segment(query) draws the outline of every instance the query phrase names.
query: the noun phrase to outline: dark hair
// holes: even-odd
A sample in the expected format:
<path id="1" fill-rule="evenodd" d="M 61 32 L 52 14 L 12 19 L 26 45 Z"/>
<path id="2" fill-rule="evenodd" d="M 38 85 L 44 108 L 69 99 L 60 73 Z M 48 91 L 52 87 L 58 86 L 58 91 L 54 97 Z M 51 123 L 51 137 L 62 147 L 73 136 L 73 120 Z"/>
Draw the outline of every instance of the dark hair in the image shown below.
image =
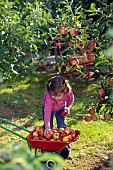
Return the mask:
<path id="1" fill-rule="evenodd" d="M 68 82 L 67 84 L 67 80 L 66 80 L 61 76 L 56 76 L 52 77 L 52 78 L 48 80 L 47 85 L 47 91 L 52 92 L 55 94 L 57 94 L 59 92 L 68 93 L 69 91 L 70 90 L 68 85 L 66 85 L 70 83 Z"/>

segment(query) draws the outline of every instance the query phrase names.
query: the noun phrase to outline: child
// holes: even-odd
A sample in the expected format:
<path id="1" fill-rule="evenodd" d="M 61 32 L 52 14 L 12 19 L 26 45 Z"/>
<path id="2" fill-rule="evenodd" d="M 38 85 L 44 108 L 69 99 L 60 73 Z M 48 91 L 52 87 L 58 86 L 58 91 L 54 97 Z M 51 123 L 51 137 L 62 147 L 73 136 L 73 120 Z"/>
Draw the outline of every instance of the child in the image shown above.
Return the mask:
<path id="1" fill-rule="evenodd" d="M 74 97 L 71 86 L 70 85 L 68 80 L 66 80 L 61 76 L 55 76 L 48 80 L 47 85 L 47 89 L 43 97 L 42 104 L 42 110 L 44 122 L 44 126 L 45 130 L 44 135 L 48 135 L 47 134 L 52 132 L 53 124 L 53 117 L 55 114 L 57 124 L 57 128 L 66 128 L 67 126 L 66 121 L 66 117 L 61 116 L 61 112 L 64 108 L 66 103 L 66 109 L 68 112 L 69 115 L 70 111 L 70 110 L 72 106 L 74 101 Z"/>

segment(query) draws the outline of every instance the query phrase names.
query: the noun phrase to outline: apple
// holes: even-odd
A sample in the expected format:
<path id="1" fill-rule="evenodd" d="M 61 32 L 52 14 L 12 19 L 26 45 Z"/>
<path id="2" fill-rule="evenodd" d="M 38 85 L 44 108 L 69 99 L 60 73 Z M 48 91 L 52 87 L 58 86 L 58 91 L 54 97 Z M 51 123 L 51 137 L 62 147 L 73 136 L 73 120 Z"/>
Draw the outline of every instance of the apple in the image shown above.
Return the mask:
<path id="1" fill-rule="evenodd" d="M 35 129 L 37 131 L 40 129 L 38 125 Z"/>
<path id="2" fill-rule="evenodd" d="M 57 140 L 58 139 L 60 138 L 60 134 L 58 132 L 54 132 L 56 133 L 53 133 L 53 139 Z"/>
<path id="3" fill-rule="evenodd" d="M 61 27 L 59 30 L 60 34 L 67 34 L 66 28 L 65 27 Z"/>
<path id="4" fill-rule="evenodd" d="M 61 142 L 63 140 L 59 139 L 58 138 L 57 142 Z M 55 141 L 56 141 L 56 140 L 55 139 Z"/>
<path id="5" fill-rule="evenodd" d="M 74 128 L 70 128 L 70 133 L 75 133 L 75 129 Z"/>
<path id="6" fill-rule="evenodd" d="M 61 37 L 57 36 L 56 35 L 55 40 L 59 40 L 60 38 Z"/>
<path id="7" fill-rule="evenodd" d="M 69 137 L 68 136 L 64 136 L 62 139 L 62 141 L 67 142 L 69 141 Z"/>
<path id="8" fill-rule="evenodd" d="M 38 135 L 43 136 L 44 136 L 44 128 L 40 128 L 38 131 Z"/>
<path id="9" fill-rule="evenodd" d="M 88 58 L 89 62 L 93 62 L 95 59 L 95 55 L 92 53 L 91 53 L 87 55 L 87 60 Z"/>
<path id="10" fill-rule="evenodd" d="M 82 50 L 79 51 L 84 55 L 86 54 L 86 52 L 83 48 Z"/>
<path id="11" fill-rule="evenodd" d="M 89 48 L 91 48 L 91 49 L 95 47 L 96 46 L 96 42 L 93 40 L 89 41 L 88 44 Z"/>
<path id="12" fill-rule="evenodd" d="M 91 117 L 91 120 L 96 121 L 98 120 L 98 118 L 97 114 L 93 114 Z"/>
<path id="13" fill-rule="evenodd" d="M 108 84 L 111 86 L 113 86 L 113 79 L 109 79 L 111 80 L 108 80 Z"/>
<path id="14" fill-rule="evenodd" d="M 39 137 L 34 137 L 33 140 L 39 140 Z"/>
<path id="15" fill-rule="evenodd" d="M 53 134 L 54 133 L 57 133 L 59 131 L 56 129 L 52 129 Z"/>
<path id="16" fill-rule="evenodd" d="M 64 109 L 64 110 L 61 111 L 61 116 L 65 117 L 66 116 L 68 115 L 68 111 Z"/>
<path id="17" fill-rule="evenodd" d="M 43 67 L 44 65 L 45 64 L 41 61 L 39 61 L 38 64 L 38 66 Z"/>
<path id="18" fill-rule="evenodd" d="M 59 128 L 58 131 L 60 133 L 64 131 L 64 128 Z"/>
<path id="19" fill-rule="evenodd" d="M 107 121 L 111 119 L 111 115 L 108 113 L 107 112 L 104 116 L 104 119 Z"/>
<path id="20" fill-rule="evenodd" d="M 69 63 L 73 66 L 79 64 L 79 60 L 74 57 L 71 57 L 69 61 Z"/>
<path id="21" fill-rule="evenodd" d="M 110 46 L 111 49 L 113 49 L 113 43 L 111 43 Z"/>
<path id="22" fill-rule="evenodd" d="M 70 134 L 73 138 L 74 139 L 76 135 L 76 133 L 70 133 Z"/>
<path id="23" fill-rule="evenodd" d="M 46 141 L 48 140 L 43 136 L 39 136 L 39 140 L 45 140 L 43 141 L 47 140 Z"/>
<path id="24" fill-rule="evenodd" d="M 77 30 L 75 28 L 71 28 L 70 30 L 70 34 L 75 36 L 76 35 L 78 34 Z"/>
<path id="25" fill-rule="evenodd" d="M 56 140 L 52 138 L 53 139 L 48 140 L 54 142 L 56 141 Z"/>
<path id="26" fill-rule="evenodd" d="M 63 131 L 63 132 L 60 133 L 60 137 L 62 138 L 68 135 L 67 134 L 67 133 Z"/>
<path id="27" fill-rule="evenodd" d="M 32 135 L 34 136 L 32 137 L 38 137 L 38 134 L 36 130 L 35 130 Z"/>
<path id="28" fill-rule="evenodd" d="M 104 96 L 106 94 L 106 90 L 102 88 L 101 88 L 98 93 L 100 97 L 101 95 L 101 97 Z"/>
<path id="29" fill-rule="evenodd" d="M 96 108 L 92 107 L 88 109 L 88 111 L 90 115 L 94 115 L 95 113 L 95 109 Z"/>
<path id="30" fill-rule="evenodd" d="M 67 136 L 70 132 L 70 128 L 65 128 L 64 130 L 64 134 L 65 132 Z"/>
<path id="31" fill-rule="evenodd" d="M 86 115 L 84 118 L 84 119 L 86 122 L 90 122 L 91 120 L 91 115 Z"/>
<path id="32" fill-rule="evenodd" d="M 72 134 L 69 134 L 68 137 L 70 141 L 74 139 Z"/>
<path id="33" fill-rule="evenodd" d="M 50 139 L 53 137 L 53 132 L 50 132 L 52 133 L 47 133 L 49 134 L 45 135 L 45 138 L 49 140 Z"/>
<path id="34" fill-rule="evenodd" d="M 71 47 L 74 45 L 72 44 L 74 43 L 70 42 L 67 44 Z"/>

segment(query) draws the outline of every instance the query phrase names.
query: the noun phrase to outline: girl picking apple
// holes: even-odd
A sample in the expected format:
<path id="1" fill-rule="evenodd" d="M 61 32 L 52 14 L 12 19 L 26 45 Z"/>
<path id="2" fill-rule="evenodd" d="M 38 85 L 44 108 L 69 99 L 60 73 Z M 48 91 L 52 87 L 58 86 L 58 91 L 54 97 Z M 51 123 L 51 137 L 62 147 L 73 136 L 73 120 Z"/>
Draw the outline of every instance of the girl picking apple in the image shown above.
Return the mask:
<path id="1" fill-rule="evenodd" d="M 46 92 L 44 94 L 42 101 L 42 111 L 44 122 L 44 126 L 45 130 L 44 135 L 46 136 L 51 133 L 52 133 L 53 123 L 53 117 L 55 116 L 56 118 L 57 128 L 65 128 L 67 127 L 66 120 L 66 116 L 62 116 L 61 112 L 65 109 L 69 115 L 69 113 L 74 101 L 74 96 L 72 90 L 72 89 L 68 80 L 66 80 L 61 76 L 55 76 L 48 80 L 48 81 L 46 85 Z"/>

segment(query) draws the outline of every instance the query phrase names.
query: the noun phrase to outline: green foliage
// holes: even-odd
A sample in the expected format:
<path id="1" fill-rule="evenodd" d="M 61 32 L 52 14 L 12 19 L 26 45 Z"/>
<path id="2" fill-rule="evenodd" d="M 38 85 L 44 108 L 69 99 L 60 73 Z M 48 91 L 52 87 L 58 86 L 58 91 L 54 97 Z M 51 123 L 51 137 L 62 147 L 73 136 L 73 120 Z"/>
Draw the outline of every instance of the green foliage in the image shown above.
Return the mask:
<path id="1" fill-rule="evenodd" d="M 3 170 L 16 170 L 14 169 L 21 170 L 38 170 L 36 169 L 42 170 L 46 170 L 50 169 L 51 167 L 52 166 L 53 166 L 53 170 L 60 170 L 62 169 L 63 159 L 58 155 L 54 153 L 52 153 L 44 154 L 38 157 L 35 157 L 33 153 L 30 150 L 26 149 L 23 145 L 19 145 L 12 144 L 9 149 L 4 149 L 4 150 L 0 152 L 0 169 Z M 51 165 L 49 169 L 49 162 L 49 161 L 53 161 L 53 165 Z"/>
<path id="2" fill-rule="evenodd" d="M 111 56 L 108 58 L 107 54 L 104 55 L 102 51 L 108 48 L 112 40 L 112 38 L 107 35 L 108 29 L 112 27 L 113 21 L 113 14 L 112 16 L 113 8 L 113 3 L 108 3 L 108 0 L 98 1 L 87 1 L 87 5 L 81 0 L 75 1 L 77 2 L 67 0 L 63 1 L 59 0 L 57 1 L 53 0 L 47 1 L 33 1 L 31 0 L 24 2 L 20 0 L 18 1 L 10 1 L 0 1 L 1 12 L 0 10 L 1 18 L 0 22 L 1 40 L 0 38 L 1 49 L 0 72 L 2 72 L 5 79 L 11 77 L 14 73 L 15 75 L 22 74 L 29 74 L 32 72 L 37 70 L 37 68 L 33 66 L 33 59 L 36 58 L 36 60 L 41 59 L 47 60 L 47 56 L 51 55 L 56 47 L 54 45 L 54 39 L 59 33 L 59 28 L 62 26 L 66 27 L 68 32 L 73 26 L 77 29 L 80 36 L 80 39 L 76 37 L 72 37 L 68 35 L 65 36 L 61 35 L 61 40 L 67 42 L 61 47 L 64 48 L 61 55 L 63 55 L 64 52 L 70 54 L 74 54 L 75 52 L 80 54 L 81 46 L 75 42 L 81 39 L 83 43 L 87 45 L 88 41 L 95 38 L 97 45 L 92 51 L 95 55 L 97 60 L 96 65 L 103 64 L 110 64 L 109 58 L 112 60 Z M 69 47 L 68 42 L 74 43 L 74 47 Z"/>

